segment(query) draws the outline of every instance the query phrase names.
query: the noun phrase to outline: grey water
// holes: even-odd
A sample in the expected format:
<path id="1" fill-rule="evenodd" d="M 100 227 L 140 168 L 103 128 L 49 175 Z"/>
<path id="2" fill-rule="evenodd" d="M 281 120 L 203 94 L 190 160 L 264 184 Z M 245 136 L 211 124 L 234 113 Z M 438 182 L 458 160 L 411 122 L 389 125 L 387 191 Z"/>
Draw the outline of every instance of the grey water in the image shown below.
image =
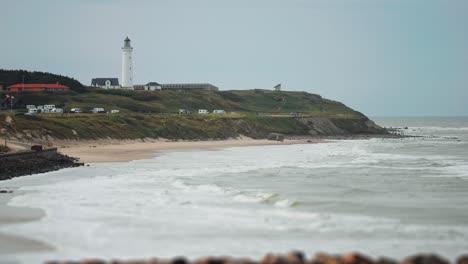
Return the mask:
<path id="1" fill-rule="evenodd" d="M 41 208 L 47 213 L 40 221 L 11 225 L 1 231 L 45 241 L 57 248 L 52 252 L 37 252 L 13 256 L 25 262 L 48 258 L 79 258 L 86 256 L 137 258 L 154 256 L 167 257 L 181 255 L 196 257 L 207 255 L 226 255 L 258 257 L 268 252 L 285 252 L 295 249 L 311 254 L 321 251 L 332 253 L 360 251 L 374 257 L 383 256 L 398 258 L 421 252 L 434 252 L 453 259 L 460 254 L 468 252 L 468 117 L 450 117 L 416 118 L 372 118 L 377 124 L 388 127 L 409 127 L 403 133 L 415 136 L 401 139 L 338 140 L 315 144 L 231 148 L 215 151 L 203 151 L 167 152 L 152 159 L 123 163 L 100 163 L 87 167 L 68 169 L 41 175 L 14 179 L 8 184 L 19 186 L 26 181 L 37 181 L 21 188 L 24 194 L 13 198 L 9 205 Z"/>

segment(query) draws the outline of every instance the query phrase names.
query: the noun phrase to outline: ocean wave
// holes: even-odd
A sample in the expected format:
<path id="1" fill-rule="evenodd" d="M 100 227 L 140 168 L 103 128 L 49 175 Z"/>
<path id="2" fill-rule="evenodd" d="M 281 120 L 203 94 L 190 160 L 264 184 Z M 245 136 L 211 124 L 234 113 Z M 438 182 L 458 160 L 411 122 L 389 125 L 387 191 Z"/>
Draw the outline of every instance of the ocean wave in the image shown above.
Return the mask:
<path id="1" fill-rule="evenodd" d="M 468 127 L 441 127 L 429 126 L 427 127 L 410 127 L 406 130 L 411 131 L 468 131 Z"/>
<path id="2" fill-rule="evenodd" d="M 277 201 L 274 204 L 275 207 L 285 208 L 290 207 L 295 207 L 300 205 L 300 202 L 296 200 L 284 199 Z"/>
<path id="3" fill-rule="evenodd" d="M 184 181 L 180 179 L 177 179 L 172 182 L 172 186 L 180 189 L 187 190 L 192 190 L 204 192 L 213 193 L 227 193 L 228 189 L 222 187 L 216 184 L 189 184 Z"/>
<path id="4" fill-rule="evenodd" d="M 234 201 L 252 203 L 270 203 L 279 197 L 279 194 L 275 193 L 265 193 L 259 192 L 261 193 L 256 193 L 252 194 L 242 193 L 234 195 L 233 198 Z"/>

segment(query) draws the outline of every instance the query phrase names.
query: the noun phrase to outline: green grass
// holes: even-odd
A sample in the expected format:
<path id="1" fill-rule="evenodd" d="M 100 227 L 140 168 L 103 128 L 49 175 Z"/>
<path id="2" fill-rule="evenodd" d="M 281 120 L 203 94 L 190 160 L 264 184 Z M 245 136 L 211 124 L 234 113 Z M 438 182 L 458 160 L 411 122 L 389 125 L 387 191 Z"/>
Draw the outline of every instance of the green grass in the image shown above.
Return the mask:
<path id="1" fill-rule="evenodd" d="M 206 109 L 210 111 L 217 109 L 222 109 L 228 112 L 257 113 L 281 115 L 296 112 L 306 115 L 355 119 L 364 117 L 361 113 L 357 112 L 341 103 L 326 99 L 314 94 L 303 92 L 280 92 L 265 90 L 243 90 L 221 91 L 217 92 L 200 90 L 196 91 L 141 91 L 93 89 L 88 88 L 88 92 L 80 93 L 72 91 L 59 93 L 35 92 L 26 92 L 17 94 L 17 103 L 16 108 L 23 108 L 27 105 L 31 104 L 35 105 L 54 104 L 58 107 L 64 108 L 66 112 L 71 108 L 78 107 L 87 110 L 97 107 L 101 107 L 107 110 L 116 109 L 129 113 L 177 113 L 179 109 L 187 109 L 195 113 L 200 109 Z"/>
<path id="2" fill-rule="evenodd" d="M 280 92 L 265 90 L 238 90 L 214 92 L 210 91 L 140 91 L 87 88 L 85 92 L 80 93 L 73 91 L 59 93 L 35 92 L 27 92 L 15 94 L 18 101 L 16 107 L 22 110 L 29 104 L 38 105 L 53 104 L 66 110 L 77 107 L 87 110 L 99 106 L 106 110 L 117 109 L 122 112 L 118 114 L 41 114 L 34 117 L 26 116 L 12 116 L 13 122 L 7 128 L 9 136 L 38 138 L 47 136 L 60 139 L 103 139 L 107 138 L 124 139 L 155 138 L 182 139 L 222 139 L 244 135 L 256 138 L 264 138 L 268 133 L 273 132 L 289 135 L 305 135 L 315 127 L 309 122 L 304 122 L 303 118 L 312 117 L 321 117 L 331 120 L 336 126 L 352 133 L 374 132 L 366 126 L 367 117 L 339 102 L 325 99 L 318 95 L 304 92 Z M 214 110 L 222 108 L 229 114 L 189 115 L 177 115 L 178 109 L 187 109 L 195 113 L 200 109 Z M 300 113 L 300 118 L 290 117 L 291 112 Z M 0 127 L 5 127 L 4 118 L 0 117 Z"/>
<path id="3" fill-rule="evenodd" d="M 264 116 L 249 114 L 200 115 L 156 114 L 122 113 L 120 114 L 65 114 L 61 115 L 43 114 L 36 116 L 12 116 L 13 122 L 7 127 L 8 135 L 25 138 L 39 138 L 50 137 L 60 139 L 104 139 L 108 138 L 119 139 L 163 138 L 172 139 L 220 139 L 233 138 L 244 135 L 254 138 L 265 138 L 268 133 L 274 132 L 289 135 L 306 135 L 314 127 L 306 122 L 301 122 L 301 118 L 297 118 L 286 116 L 282 117 Z M 345 129 L 350 128 L 352 133 L 372 132 L 365 124 L 366 119 L 344 119 L 336 118 L 331 119 L 336 125 Z M 4 118 L 0 118 L 0 126 L 4 126 Z"/>

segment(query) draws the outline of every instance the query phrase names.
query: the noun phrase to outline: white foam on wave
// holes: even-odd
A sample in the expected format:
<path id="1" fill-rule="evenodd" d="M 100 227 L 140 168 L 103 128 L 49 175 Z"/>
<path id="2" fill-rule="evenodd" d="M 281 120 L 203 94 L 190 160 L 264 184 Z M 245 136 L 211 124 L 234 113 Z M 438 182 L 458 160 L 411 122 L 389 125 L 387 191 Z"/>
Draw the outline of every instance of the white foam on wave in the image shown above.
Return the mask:
<path id="1" fill-rule="evenodd" d="M 431 126 L 428 126 L 424 127 L 409 127 L 408 130 L 411 131 L 459 131 L 463 132 L 468 131 L 468 127 L 439 127 Z"/>
<path id="2" fill-rule="evenodd" d="M 252 203 L 269 203 L 273 200 L 280 196 L 276 193 L 268 193 L 258 192 L 253 194 L 242 193 L 234 195 L 233 198 L 234 201 Z"/>
<path id="3" fill-rule="evenodd" d="M 228 190 L 216 184 L 188 184 L 184 181 L 180 179 L 177 179 L 172 182 L 172 186 L 185 190 L 190 191 L 188 190 L 195 191 L 214 193 L 225 193 L 229 192 Z"/>
<path id="4" fill-rule="evenodd" d="M 212 152 L 203 151 L 168 153 L 151 160 L 120 164 L 98 164 L 91 170 L 78 169 L 72 173 L 84 175 L 76 180 L 51 183 L 23 188 L 31 192 L 12 198 L 11 205 L 45 208 L 47 216 L 40 221 L 10 226 L 9 231 L 49 242 L 58 248 L 53 257 L 81 257 L 91 254 L 98 254 L 103 257 L 144 257 L 148 255 L 169 256 L 173 254 L 184 254 L 190 256 L 225 253 L 246 255 L 261 254 L 267 251 L 287 251 L 286 246 L 307 249 L 310 244 L 329 245 L 325 250 L 336 251 L 339 242 L 354 247 L 359 240 L 372 250 L 375 243 L 389 246 L 392 239 L 399 245 L 405 245 L 415 250 L 425 248 L 412 238 L 421 240 L 430 239 L 438 246 L 443 242 L 450 248 L 468 241 L 467 227 L 414 225 L 405 223 L 396 218 L 314 211 L 306 199 L 309 193 L 332 208 L 341 201 L 340 192 L 336 192 L 336 196 L 323 201 L 319 189 L 288 189 L 289 181 L 308 183 L 307 175 L 283 175 L 281 171 L 293 171 L 299 167 L 301 173 L 312 174 L 324 169 L 327 178 L 334 177 L 328 173 L 337 170 L 345 176 L 347 171 L 357 170 L 376 175 L 374 184 L 384 190 L 378 183 L 382 171 L 394 170 L 393 166 L 403 170 L 411 170 L 408 177 L 418 176 L 418 170 L 424 169 L 439 170 L 441 175 L 466 175 L 467 164 L 447 155 L 412 155 L 399 151 L 411 141 L 420 144 L 418 140 L 407 141 L 374 139 L 354 141 L 339 141 L 330 143 L 284 146 L 237 148 Z M 383 192 L 367 192 L 358 200 L 349 201 L 362 205 L 363 211 L 368 210 L 368 199 L 378 198 Z M 346 183 L 330 181 L 331 191 Z M 58 171 L 54 177 L 66 177 L 67 173 Z M 264 170 L 275 171 L 272 175 L 258 173 Z M 138 238 L 129 244 L 125 238 Z M 374 149 L 387 151 L 378 154 Z M 361 190 L 353 194 L 362 194 Z"/>
<path id="5" fill-rule="evenodd" d="M 295 207 L 301 204 L 296 200 L 284 199 L 282 200 L 276 201 L 274 205 L 277 207 L 284 208 L 293 207 Z"/>

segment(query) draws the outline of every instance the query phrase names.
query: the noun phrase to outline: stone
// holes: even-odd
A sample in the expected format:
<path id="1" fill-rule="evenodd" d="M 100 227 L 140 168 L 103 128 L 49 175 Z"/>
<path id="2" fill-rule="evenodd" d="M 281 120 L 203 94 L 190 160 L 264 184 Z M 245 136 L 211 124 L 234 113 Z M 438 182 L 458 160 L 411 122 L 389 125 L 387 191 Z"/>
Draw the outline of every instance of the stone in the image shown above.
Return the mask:
<path id="1" fill-rule="evenodd" d="M 267 135 L 267 139 L 269 140 L 282 141 L 280 142 L 284 141 L 284 135 L 277 133 L 270 133 Z"/>
<path id="2" fill-rule="evenodd" d="M 330 255 L 323 253 L 317 253 L 314 258 L 313 263 L 320 264 L 343 264 L 341 257 L 337 256 Z"/>
<path id="3" fill-rule="evenodd" d="M 378 261 L 375 261 L 375 264 L 397 264 L 398 262 L 396 260 L 385 257 L 381 257 L 376 260 Z"/>
<path id="4" fill-rule="evenodd" d="M 468 255 L 463 255 L 459 257 L 456 262 L 458 264 L 468 264 Z"/>
<path id="5" fill-rule="evenodd" d="M 305 257 L 303 253 L 299 251 L 292 251 L 288 253 L 287 258 L 289 264 L 303 264 L 305 261 Z"/>
<path id="6" fill-rule="evenodd" d="M 260 261 L 260 264 L 288 264 L 288 259 L 287 257 L 270 254 L 266 254 Z"/>
<path id="7" fill-rule="evenodd" d="M 449 264 L 449 261 L 446 260 L 437 255 L 433 254 L 418 254 L 420 255 L 416 255 L 408 257 L 401 261 L 400 264 Z"/>
<path id="8" fill-rule="evenodd" d="M 342 256 L 342 260 L 344 264 L 372 264 L 374 263 L 370 258 L 359 253 L 349 253 Z"/>
<path id="9" fill-rule="evenodd" d="M 175 257 L 175 259 L 174 257 L 170 263 L 173 264 L 187 264 L 189 263 L 187 259 L 184 257 Z"/>
<path id="10" fill-rule="evenodd" d="M 106 261 L 99 259 L 84 259 L 79 262 L 79 264 L 106 264 Z"/>

